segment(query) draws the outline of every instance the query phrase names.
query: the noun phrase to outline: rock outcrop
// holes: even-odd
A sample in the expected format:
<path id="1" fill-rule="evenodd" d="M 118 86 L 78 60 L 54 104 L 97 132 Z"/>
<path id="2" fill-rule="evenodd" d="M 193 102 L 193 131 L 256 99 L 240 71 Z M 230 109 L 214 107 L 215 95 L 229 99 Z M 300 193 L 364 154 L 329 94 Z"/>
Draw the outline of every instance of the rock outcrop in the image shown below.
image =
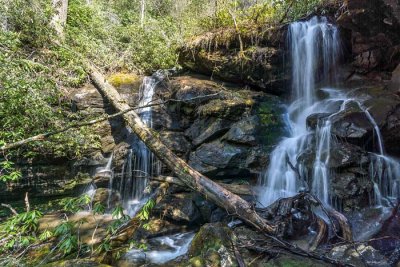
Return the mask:
<path id="1" fill-rule="evenodd" d="M 349 0 L 344 2 L 339 12 L 339 16 L 336 22 L 343 28 L 351 31 L 351 37 L 353 60 L 353 65 L 358 73 L 367 73 L 373 71 L 392 71 L 400 61 L 400 34 L 399 30 L 400 24 L 400 6 L 397 0 Z"/>
<path id="2" fill-rule="evenodd" d="M 179 54 L 179 61 L 181 65 L 195 72 L 210 75 L 226 81 L 238 83 L 244 83 L 261 89 L 266 92 L 274 94 L 281 94 L 285 93 L 285 85 L 288 79 L 284 65 L 284 51 L 286 27 L 274 29 L 247 29 L 245 35 L 241 36 L 244 41 L 244 49 L 243 53 L 239 53 L 239 47 L 238 37 L 234 29 L 225 29 L 205 34 L 192 40 L 185 46 L 180 49 Z"/>

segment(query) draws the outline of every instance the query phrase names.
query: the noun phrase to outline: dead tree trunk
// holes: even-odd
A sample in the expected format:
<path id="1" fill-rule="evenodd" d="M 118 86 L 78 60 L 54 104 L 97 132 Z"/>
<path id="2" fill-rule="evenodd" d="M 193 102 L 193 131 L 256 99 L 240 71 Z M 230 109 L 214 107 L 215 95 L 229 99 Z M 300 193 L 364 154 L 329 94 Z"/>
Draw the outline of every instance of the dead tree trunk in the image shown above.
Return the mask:
<path id="1" fill-rule="evenodd" d="M 64 28 L 66 24 L 68 11 L 68 0 L 52 0 L 52 3 L 55 13 L 52 19 L 51 23 L 56 32 L 60 41 L 64 39 Z"/>
<path id="2" fill-rule="evenodd" d="M 177 156 L 159 140 L 156 134 L 143 123 L 140 118 L 135 112 L 132 111 L 122 115 L 126 123 L 132 130 L 161 161 L 188 187 L 197 192 L 201 193 L 206 199 L 211 201 L 220 207 L 227 210 L 230 214 L 238 217 L 247 223 L 264 232 L 272 234 L 276 233 L 276 227 L 260 216 L 255 211 L 249 203 L 198 172 Z M 105 77 L 92 66 L 90 68 L 90 77 L 92 81 L 97 87 L 100 92 L 114 107 L 118 111 L 128 110 L 129 106 L 120 96 L 116 89 L 106 81 Z"/>

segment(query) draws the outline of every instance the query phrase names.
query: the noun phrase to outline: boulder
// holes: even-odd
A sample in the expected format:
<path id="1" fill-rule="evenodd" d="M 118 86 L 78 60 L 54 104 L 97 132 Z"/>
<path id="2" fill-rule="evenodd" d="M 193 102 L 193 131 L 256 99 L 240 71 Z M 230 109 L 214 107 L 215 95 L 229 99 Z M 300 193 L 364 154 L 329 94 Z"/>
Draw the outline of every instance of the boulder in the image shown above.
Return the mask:
<path id="1" fill-rule="evenodd" d="M 342 205 L 342 209 L 346 211 L 357 209 L 368 206 L 369 204 L 369 197 L 373 190 L 373 184 L 371 180 L 367 176 L 363 176 L 353 172 L 345 172 L 336 174 L 331 181 L 332 189 L 332 195 L 339 200 Z"/>
<path id="2" fill-rule="evenodd" d="M 121 198 L 120 194 L 117 192 L 113 190 L 111 190 L 107 188 L 97 188 L 94 195 L 92 199 L 92 206 L 99 204 L 106 208 L 112 209 L 118 205 L 119 205 Z"/>
<path id="3" fill-rule="evenodd" d="M 218 176 L 222 177 L 227 176 L 232 176 L 249 173 L 249 171 L 246 167 L 246 160 L 250 149 L 246 146 L 241 146 L 228 143 L 220 140 L 217 140 L 212 142 L 203 144 L 193 152 L 190 154 L 189 163 L 193 168 L 206 175 L 214 177 Z"/>
<path id="4" fill-rule="evenodd" d="M 200 118 L 196 119 L 189 129 L 186 130 L 185 134 L 194 141 L 192 141 L 193 146 L 198 146 L 204 143 L 215 139 L 221 136 L 229 130 L 233 122 L 230 120 L 212 117 L 207 117 L 205 118 Z"/>
<path id="5" fill-rule="evenodd" d="M 347 139 L 352 139 L 365 140 L 370 135 L 373 130 L 373 126 L 369 120 L 365 112 L 355 108 L 351 108 L 353 109 L 348 109 L 344 111 L 332 116 L 331 119 L 332 125 L 331 132 L 335 135 L 340 138 Z"/>
<path id="6" fill-rule="evenodd" d="M 284 71 L 283 64 L 284 52 L 281 48 L 272 46 L 262 47 L 256 46 L 250 47 L 244 51 L 244 57 L 239 57 L 237 49 L 214 51 L 207 51 L 203 49 L 196 44 L 193 43 L 188 46 L 180 48 L 180 54 L 179 61 L 181 65 L 191 70 L 196 72 L 214 76 L 226 81 L 238 83 L 244 83 L 252 85 L 274 94 L 281 94 L 285 93 L 284 86 L 288 79 Z"/>
<path id="7" fill-rule="evenodd" d="M 188 253 L 190 259 L 189 262 L 194 266 L 215 266 L 228 267 L 238 266 L 232 246 L 232 239 L 234 235 L 232 231 L 228 227 L 221 223 L 210 223 L 202 226 L 202 227 L 193 239 L 190 247 Z"/>
<path id="8" fill-rule="evenodd" d="M 170 194 L 164 197 L 162 201 L 158 205 L 154 207 L 153 211 L 157 214 L 164 216 L 167 218 L 177 222 L 189 223 L 193 223 L 197 222 L 197 220 L 201 219 L 201 215 L 193 200 L 193 195 L 190 193 L 177 193 L 172 195 Z"/>

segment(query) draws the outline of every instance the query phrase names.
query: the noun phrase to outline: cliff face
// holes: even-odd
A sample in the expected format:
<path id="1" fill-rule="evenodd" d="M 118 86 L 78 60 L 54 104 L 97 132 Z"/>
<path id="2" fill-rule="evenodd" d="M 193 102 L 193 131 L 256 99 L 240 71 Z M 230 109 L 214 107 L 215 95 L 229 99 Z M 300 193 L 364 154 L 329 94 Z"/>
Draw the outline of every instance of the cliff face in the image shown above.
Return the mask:
<path id="1" fill-rule="evenodd" d="M 400 63 L 400 6 L 397 0 L 371 0 L 357 1 L 352 0 L 345 1 L 338 13 L 337 23 L 344 29 L 351 31 L 351 39 L 353 60 L 352 64 L 358 73 L 367 73 L 373 71 L 387 71 L 391 72 Z"/>
<path id="2" fill-rule="evenodd" d="M 280 95 L 284 94 L 288 77 L 284 67 L 285 57 L 286 26 L 278 28 L 264 29 L 262 27 L 254 29 L 246 29 L 241 36 L 244 50 L 240 54 L 240 46 L 237 33 L 231 29 L 226 29 L 214 31 L 197 37 L 190 41 L 179 50 L 179 61 L 181 65 L 190 70 L 217 78 L 226 81 L 238 83 L 244 83 L 269 93 Z"/>

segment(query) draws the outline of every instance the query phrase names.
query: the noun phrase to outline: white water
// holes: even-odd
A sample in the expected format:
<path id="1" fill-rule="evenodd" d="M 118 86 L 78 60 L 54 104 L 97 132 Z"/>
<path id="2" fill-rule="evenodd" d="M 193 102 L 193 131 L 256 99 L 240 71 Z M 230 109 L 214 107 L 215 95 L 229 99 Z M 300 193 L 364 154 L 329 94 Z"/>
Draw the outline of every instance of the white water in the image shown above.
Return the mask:
<path id="1" fill-rule="evenodd" d="M 332 117 L 344 111 L 350 103 L 359 107 L 360 111 L 364 112 L 374 130 L 375 137 L 378 145 L 379 154 L 370 153 L 371 162 L 369 170 L 369 176 L 374 182 L 374 199 L 371 204 L 382 205 L 399 196 L 400 165 L 398 161 L 385 155 L 383 141 L 379 127 L 368 110 L 363 104 L 365 99 L 357 99 L 340 90 L 330 88 L 320 89 L 328 95 L 324 100 L 319 100 L 316 95 L 316 83 L 320 81 L 335 83 L 336 79 L 335 67 L 337 59 L 341 53 L 338 29 L 324 18 L 313 18 L 307 22 L 296 22 L 290 25 L 289 34 L 292 68 L 292 91 L 293 99 L 288 108 L 287 124 L 290 129 L 291 136 L 282 140 L 271 154 L 269 167 L 260 178 L 261 192 L 259 196 L 259 202 L 265 207 L 280 198 L 293 196 L 301 190 L 307 189 L 314 193 L 322 202 L 329 206 L 333 203 L 330 194 L 330 180 L 334 171 L 329 167 L 330 155 L 333 145 L 338 141 L 331 135 Z M 298 159 L 305 151 L 315 151 L 315 157 L 310 171 Z M 319 119 L 315 130 L 307 129 L 306 119 L 309 115 L 326 113 L 323 119 Z M 288 159 L 298 170 L 300 177 L 288 163 Z"/>
<path id="2" fill-rule="evenodd" d="M 133 216 L 142 205 L 146 203 L 146 189 L 149 177 L 160 174 L 161 164 L 159 162 L 142 141 L 136 138 L 132 143 L 122 169 L 121 178 L 119 185 L 119 191 L 123 201 L 123 205 L 128 215 Z M 139 106 L 144 106 L 152 104 L 155 87 L 162 78 L 161 73 L 155 73 L 153 76 L 145 77 L 142 84 L 139 89 Z M 138 110 L 137 112 L 141 119 L 148 127 L 152 127 L 152 107 L 145 107 Z"/>
<path id="3" fill-rule="evenodd" d="M 309 187 L 297 177 L 296 172 L 287 164 L 287 159 L 296 166 L 298 156 L 311 144 L 311 131 L 307 129 L 306 120 L 309 115 L 328 111 L 330 107 L 317 102 L 315 86 L 317 79 L 322 78 L 328 79 L 333 70 L 340 51 L 339 37 L 337 28 L 329 23 L 325 18 L 315 17 L 308 21 L 291 23 L 289 31 L 289 39 L 291 51 L 292 73 L 292 86 L 293 102 L 288 108 L 289 126 L 291 130 L 291 136 L 283 140 L 272 153 L 270 165 L 268 169 L 260 179 L 260 184 L 264 187 L 264 191 L 261 195 L 260 201 L 263 206 L 269 205 L 279 198 L 292 196 L 296 194 L 301 187 Z M 326 146 L 329 142 L 329 131 L 322 126 L 319 141 L 320 147 L 314 167 L 314 174 L 325 178 L 321 180 L 314 180 L 311 189 L 322 199 L 327 200 L 327 176 L 325 164 L 329 157 L 323 156 L 322 149 L 326 150 Z M 302 166 L 298 166 L 300 173 L 304 172 Z M 317 68 L 322 64 L 322 72 Z"/>
<path id="4" fill-rule="evenodd" d="M 159 237 L 148 240 L 152 247 L 148 251 L 144 251 L 139 249 L 133 249 L 127 252 L 127 253 L 124 257 L 125 260 L 133 262 L 137 262 L 144 258 L 144 262 L 160 265 L 172 260 L 187 253 L 191 242 L 194 236 L 194 232 L 182 233 Z"/>

